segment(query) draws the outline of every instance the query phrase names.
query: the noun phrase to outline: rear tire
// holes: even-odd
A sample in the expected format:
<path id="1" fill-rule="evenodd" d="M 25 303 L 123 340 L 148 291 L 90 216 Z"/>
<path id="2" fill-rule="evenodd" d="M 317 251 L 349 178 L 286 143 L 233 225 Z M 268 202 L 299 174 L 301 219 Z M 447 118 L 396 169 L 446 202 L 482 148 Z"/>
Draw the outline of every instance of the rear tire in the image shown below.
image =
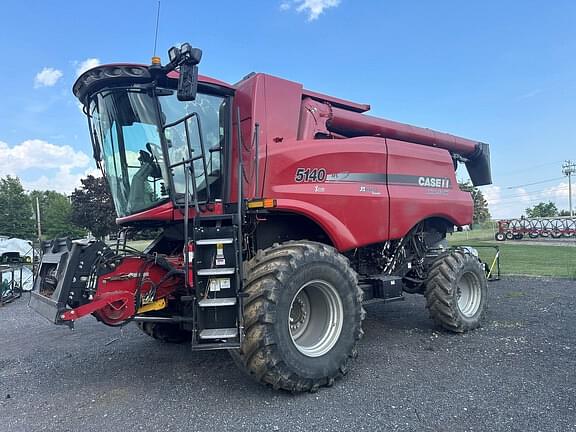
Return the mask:
<path id="1" fill-rule="evenodd" d="M 244 305 L 245 338 L 239 351 L 230 351 L 237 365 L 260 383 L 293 392 L 314 391 L 323 386 L 330 386 L 349 371 L 351 361 L 357 356 L 356 346 L 363 334 L 361 326 L 365 314 L 362 305 L 362 291 L 358 286 L 356 273 L 352 269 L 347 259 L 332 248 L 323 244 L 306 241 L 290 241 L 258 252 L 256 256 L 245 264 L 245 292 L 248 296 Z"/>
<path id="2" fill-rule="evenodd" d="M 481 262 L 474 256 L 466 251 L 458 249 L 441 257 L 432 265 L 426 284 L 425 298 L 431 317 L 437 324 L 450 331 L 460 333 L 474 329 L 480 326 L 487 304 L 487 281 Z"/>
<path id="3" fill-rule="evenodd" d="M 505 233 L 499 232 L 495 234 L 495 239 L 498 241 L 505 241 L 506 239 Z"/>

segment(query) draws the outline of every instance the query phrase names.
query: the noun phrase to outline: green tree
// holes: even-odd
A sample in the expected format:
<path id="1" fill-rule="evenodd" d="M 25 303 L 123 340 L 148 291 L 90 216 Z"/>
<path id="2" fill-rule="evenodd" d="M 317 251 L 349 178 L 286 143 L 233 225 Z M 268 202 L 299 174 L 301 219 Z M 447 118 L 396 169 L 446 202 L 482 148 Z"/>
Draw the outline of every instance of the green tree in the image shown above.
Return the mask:
<path id="1" fill-rule="evenodd" d="M 7 176 L 0 179 L 0 235 L 27 239 L 31 239 L 35 237 L 35 229 L 30 198 L 25 192 L 18 177 Z"/>
<path id="2" fill-rule="evenodd" d="M 96 178 L 90 175 L 86 178 L 81 180 L 82 185 L 80 189 L 75 189 L 71 196 L 72 202 L 72 209 L 71 218 L 72 222 L 92 232 L 93 235 L 100 238 L 112 232 L 116 232 L 119 229 L 115 222 L 116 214 L 112 199 L 105 181 L 102 177 Z"/>
<path id="3" fill-rule="evenodd" d="M 471 193 L 473 199 L 474 205 L 473 223 L 478 224 L 482 223 L 490 219 L 491 217 L 488 207 L 488 203 L 479 188 L 475 187 L 468 181 L 464 182 L 459 182 L 459 186 L 462 191 L 469 192 Z"/>
<path id="4" fill-rule="evenodd" d="M 40 217 L 43 237 L 49 239 L 59 237 L 69 236 L 75 238 L 85 236 L 85 230 L 73 223 L 71 219 L 72 211 L 72 206 L 67 196 L 63 194 L 53 191 L 32 191 L 30 195 L 36 219 L 36 198 L 40 206 Z"/>
<path id="5" fill-rule="evenodd" d="M 542 217 L 551 217 L 558 216 L 558 208 L 553 202 L 549 201 L 550 202 L 541 202 L 532 207 L 526 208 L 526 216 L 531 218 Z"/>
<path id="6" fill-rule="evenodd" d="M 571 216 L 570 211 L 568 210 L 561 210 L 558 214 L 558 216 Z"/>

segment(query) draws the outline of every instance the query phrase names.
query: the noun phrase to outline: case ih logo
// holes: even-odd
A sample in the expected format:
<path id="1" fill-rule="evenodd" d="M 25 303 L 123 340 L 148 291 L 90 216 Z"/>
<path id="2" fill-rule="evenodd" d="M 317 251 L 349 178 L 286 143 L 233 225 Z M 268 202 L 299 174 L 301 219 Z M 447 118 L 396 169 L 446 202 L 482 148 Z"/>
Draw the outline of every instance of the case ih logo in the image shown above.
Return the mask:
<path id="1" fill-rule="evenodd" d="M 419 176 L 415 175 L 395 174 L 388 174 L 388 184 L 397 185 L 420 187 L 434 189 L 451 189 L 451 179 L 447 177 Z"/>
<path id="2" fill-rule="evenodd" d="M 424 187 L 440 188 L 449 189 L 450 187 L 450 179 L 443 177 L 422 177 L 422 176 L 418 178 L 418 185 Z"/>

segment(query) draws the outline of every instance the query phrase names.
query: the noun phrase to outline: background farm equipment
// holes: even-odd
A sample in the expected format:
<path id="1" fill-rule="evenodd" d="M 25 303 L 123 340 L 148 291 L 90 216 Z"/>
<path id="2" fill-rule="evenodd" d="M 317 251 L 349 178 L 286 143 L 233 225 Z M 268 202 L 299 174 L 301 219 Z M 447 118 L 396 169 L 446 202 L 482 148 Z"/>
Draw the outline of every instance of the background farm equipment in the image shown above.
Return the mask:
<path id="1" fill-rule="evenodd" d="M 34 262 L 38 257 L 33 246 L 32 242 L 21 239 L 13 238 L 2 238 L 0 241 L 0 304 L 5 304 L 15 300 L 21 297 L 23 291 L 30 291 L 33 287 L 33 272 Z"/>
<path id="2" fill-rule="evenodd" d="M 14 264 L 12 265 L 0 265 L 0 306 L 11 302 L 21 297 L 25 287 L 30 287 L 26 290 L 31 290 L 32 278 L 32 271 L 20 264 Z"/>
<path id="3" fill-rule="evenodd" d="M 572 237 L 576 236 L 576 217 L 551 217 L 547 218 L 527 218 L 507 219 L 498 221 L 498 231 L 495 235 L 495 239 L 499 241 L 510 240 L 520 240 L 525 237 L 536 238 L 551 238 L 556 239 L 564 237 Z"/>

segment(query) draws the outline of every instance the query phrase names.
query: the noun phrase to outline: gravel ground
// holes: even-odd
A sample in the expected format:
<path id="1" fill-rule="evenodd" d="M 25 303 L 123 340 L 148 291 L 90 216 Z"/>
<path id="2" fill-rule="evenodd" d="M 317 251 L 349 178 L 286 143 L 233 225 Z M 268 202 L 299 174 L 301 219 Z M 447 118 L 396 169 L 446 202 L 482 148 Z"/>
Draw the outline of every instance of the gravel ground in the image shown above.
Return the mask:
<path id="1" fill-rule="evenodd" d="M 411 296 L 404 302 L 370 306 L 364 328 L 366 334 L 359 347 L 359 357 L 350 373 L 333 387 L 313 394 L 294 395 L 271 390 L 252 382 L 236 369 L 226 351 L 190 352 L 186 346 L 165 345 L 148 338 L 132 324 L 122 330 L 106 327 L 89 318 L 79 322 L 75 331 L 51 325 L 28 309 L 24 298 L 0 309 L 0 431 L 98 431 L 259 430 L 274 431 L 323 430 L 490 431 L 576 431 L 576 282 L 564 280 L 513 278 L 491 283 L 490 309 L 484 327 L 463 336 L 443 333 L 429 321 L 422 297 Z"/>

